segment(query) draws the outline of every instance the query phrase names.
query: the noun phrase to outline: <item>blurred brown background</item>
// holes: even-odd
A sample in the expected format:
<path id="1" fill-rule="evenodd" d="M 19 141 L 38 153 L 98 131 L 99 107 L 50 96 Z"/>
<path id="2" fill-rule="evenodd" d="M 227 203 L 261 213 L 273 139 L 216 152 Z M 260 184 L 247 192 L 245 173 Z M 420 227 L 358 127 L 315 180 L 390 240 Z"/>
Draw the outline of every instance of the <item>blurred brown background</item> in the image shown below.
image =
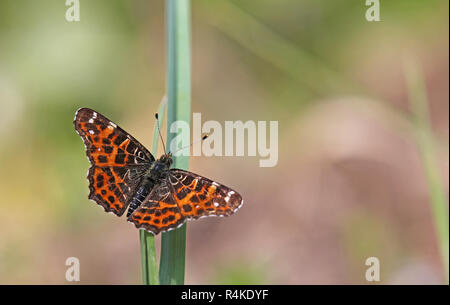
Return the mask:
<path id="1" fill-rule="evenodd" d="M 448 0 L 407 0 L 381 1 L 381 22 L 367 22 L 365 1 L 301 0 L 218 1 L 192 0 L 192 111 L 202 113 L 202 120 L 275 120 L 279 121 L 279 162 L 275 168 L 259 168 L 257 157 L 192 157 L 189 169 L 237 189 L 245 198 L 245 206 L 233 217 L 205 219 L 188 223 L 186 284 L 254 283 L 259 284 L 365 284 L 366 257 L 377 256 L 381 264 L 381 284 L 443 283 L 444 277 L 430 204 L 430 192 L 419 153 L 404 69 L 405 59 L 412 59 L 423 72 L 439 173 L 448 205 L 449 149 L 449 35 Z M 77 256 L 81 263 L 81 284 L 141 284 L 138 230 L 124 219 L 111 216 L 87 199 L 88 189 L 85 177 L 88 166 L 82 141 L 74 131 L 72 121 L 77 107 L 91 107 L 110 118 L 151 149 L 153 116 L 165 91 L 166 77 L 164 1 L 81 1 L 81 22 L 66 22 L 64 1 L 0 1 L 0 169 L 0 283 L 65 284 L 66 257 Z"/>

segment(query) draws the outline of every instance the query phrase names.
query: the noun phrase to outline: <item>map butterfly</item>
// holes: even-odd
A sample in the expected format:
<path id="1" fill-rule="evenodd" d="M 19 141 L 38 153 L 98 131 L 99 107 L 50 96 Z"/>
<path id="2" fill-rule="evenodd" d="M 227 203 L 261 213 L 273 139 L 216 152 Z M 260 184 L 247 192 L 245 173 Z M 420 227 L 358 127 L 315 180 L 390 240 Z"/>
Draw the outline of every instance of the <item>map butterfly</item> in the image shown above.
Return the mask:
<path id="1" fill-rule="evenodd" d="M 171 153 L 164 154 L 157 161 L 150 152 L 132 136 L 105 117 L 92 109 L 80 108 L 76 113 L 74 121 L 75 128 L 85 144 L 86 153 L 91 165 L 88 171 L 87 178 L 89 182 L 89 198 L 104 208 L 105 212 L 111 212 L 121 217 L 128 208 L 127 215 L 128 221 L 134 223 L 137 228 L 146 230 L 154 234 L 179 227 L 187 220 L 196 219 L 209 216 L 228 216 L 233 214 L 242 206 L 243 200 L 240 194 L 228 187 L 201 176 L 185 170 L 170 168 L 173 161 Z"/>

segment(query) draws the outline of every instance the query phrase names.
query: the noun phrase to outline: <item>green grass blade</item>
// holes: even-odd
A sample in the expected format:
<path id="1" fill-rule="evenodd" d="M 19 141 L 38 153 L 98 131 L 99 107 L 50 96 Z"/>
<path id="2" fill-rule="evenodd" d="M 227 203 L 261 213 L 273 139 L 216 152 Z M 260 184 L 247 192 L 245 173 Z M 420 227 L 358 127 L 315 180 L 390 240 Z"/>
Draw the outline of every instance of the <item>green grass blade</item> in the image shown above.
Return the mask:
<path id="1" fill-rule="evenodd" d="M 188 0 L 166 0 L 167 44 L 168 76 L 168 117 L 167 148 L 170 144 L 175 135 L 170 133 L 170 127 L 173 122 L 178 121 L 185 121 L 190 127 L 190 89 L 191 85 L 190 74 L 190 4 Z M 186 232 L 186 223 L 182 227 L 168 232 L 162 233 L 161 245 L 160 280 L 160 284 L 184 284 L 185 264 Z M 188 169 L 189 156 L 174 156 L 174 162 L 173 167 L 184 169 Z M 185 134 L 185 138 L 182 143 L 189 143 L 190 134 Z"/>
<path id="2" fill-rule="evenodd" d="M 139 230 L 140 238 L 141 255 L 142 269 L 142 280 L 144 285 L 155 285 L 159 284 L 158 269 L 156 252 L 155 245 L 155 239 L 154 235 L 144 230 Z M 155 157 L 157 154 L 158 142 L 159 138 L 158 127 L 157 128 L 158 120 L 155 123 L 153 138 L 152 153 Z M 165 108 L 167 105 L 166 99 L 164 98 L 160 105 L 158 112 L 159 116 L 159 127 L 161 127 L 164 117 Z"/>
<path id="3" fill-rule="evenodd" d="M 154 239 L 154 235 L 144 230 L 139 230 L 140 242 L 141 250 L 142 272 L 142 280 L 144 285 L 157 285 L 159 281 L 157 274 L 158 274 L 156 255 L 155 243 Z"/>
<path id="4" fill-rule="evenodd" d="M 436 158 L 435 145 L 432 131 L 429 119 L 428 103 L 424 80 L 421 72 L 418 66 L 415 62 L 410 61 L 405 64 L 406 77 L 410 104 L 413 112 L 414 119 L 416 130 L 416 139 L 425 172 L 431 199 L 431 209 L 437 237 L 438 244 L 440 251 L 444 269 L 445 279 L 448 284 L 449 277 L 449 234 L 448 203 L 442 183 Z"/>
<path id="5" fill-rule="evenodd" d="M 148 285 L 150 284 L 149 277 L 148 263 L 147 246 L 146 231 L 144 230 L 139 230 L 140 247 L 141 257 L 141 259 L 142 281 L 144 285 Z"/>

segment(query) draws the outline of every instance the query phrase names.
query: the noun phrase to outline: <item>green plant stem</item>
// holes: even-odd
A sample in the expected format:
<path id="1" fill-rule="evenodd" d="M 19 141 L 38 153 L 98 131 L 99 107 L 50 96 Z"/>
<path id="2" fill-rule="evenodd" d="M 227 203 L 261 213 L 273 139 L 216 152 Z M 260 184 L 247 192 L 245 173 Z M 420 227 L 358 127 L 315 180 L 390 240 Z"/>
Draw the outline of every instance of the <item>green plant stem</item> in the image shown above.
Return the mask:
<path id="1" fill-rule="evenodd" d="M 190 4 L 188 0 L 166 0 L 166 22 L 168 73 L 168 102 L 167 147 L 171 147 L 171 143 L 175 136 L 170 129 L 173 122 L 179 121 L 183 121 L 190 126 L 190 89 L 191 85 L 190 76 Z M 168 232 L 162 233 L 161 244 L 161 254 L 159 279 L 161 284 L 184 284 L 185 264 L 186 234 L 186 223 L 179 228 Z M 174 168 L 188 169 L 189 156 L 174 156 Z M 181 142 L 185 144 L 190 142 L 190 134 L 184 134 Z"/>
<path id="2" fill-rule="evenodd" d="M 140 240 L 141 253 L 142 271 L 142 280 L 144 285 L 155 285 L 159 284 L 157 260 L 155 245 L 155 239 L 154 235 L 144 230 L 139 230 Z M 158 110 L 159 118 L 155 123 L 153 138 L 152 153 L 155 157 L 157 154 L 158 143 L 159 137 L 158 128 L 157 124 L 159 123 L 159 128 L 161 128 L 164 116 L 165 108 L 167 104 L 165 97 L 161 103 Z"/>
<path id="3" fill-rule="evenodd" d="M 141 229 L 139 231 L 141 250 L 142 272 L 142 280 L 144 285 L 158 285 L 158 276 L 155 245 L 154 235 L 146 231 Z"/>
<path id="4" fill-rule="evenodd" d="M 431 199 L 431 209 L 437 237 L 438 244 L 444 269 L 445 279 L 448 284 L 449 278 L 449 233 L 448 200 L 446 197 L 439 172 L 439 168 L 437 164 L 435 146 L 432 130 L 429 120 L 428 101 L 424 82 L 422 74 L 418 66 L 414 61 L 410 60 L 405 65 L 406 77 L 410 104 L 412 109 L 416 130 L 416 139 L 425 172 Z"/>

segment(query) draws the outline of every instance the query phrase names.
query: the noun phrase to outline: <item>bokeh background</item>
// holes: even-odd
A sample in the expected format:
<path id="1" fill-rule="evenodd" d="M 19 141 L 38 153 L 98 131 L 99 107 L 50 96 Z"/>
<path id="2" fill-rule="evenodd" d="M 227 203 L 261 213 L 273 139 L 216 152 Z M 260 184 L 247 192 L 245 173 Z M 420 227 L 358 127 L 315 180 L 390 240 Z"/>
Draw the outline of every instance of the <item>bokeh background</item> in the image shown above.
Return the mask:
<path id="1" fill-rule="evenodd" d="M 406 63 L 413 63 L 423 75 L 431 125 L 436 168 L 448 205 L 449 149 L 449 3 L 443 0 L 381 0 L 381 22 L 367 22 L 365 1 L 297 0 L 272 1 L 266 0 L 222 1 L 192 0 L 192 111 L 201 112 L 203 120 L 277 120 L 279 124 L 279 163 L 273 168 L 258 168 L 258 157 L 192 157 L 190 169 L 235 188 L 245 197 L 245 205 L 235 216 L 223 219 L 204 219 L 188 224 L 186 274 L 186 284 L 248 283 L 253 284 L 365 284 L 366 257 L 377 256 L 381 263 L 381 284 L 444 283 L 444 275 L 431 208 L 431 195 L 417 140 L 417 130 L 408 92 Z M 81 21 L 70 23 L 65 20 L 65 1 L 33 1 L 1 0 L 0 9 L 0 284 L 65 284 L 65 259 L 74 255 L 81 261 L 81 284 L 141 284 L 139 241 L 138 231 L 123 218 L 114 217 L 87 199 L 88 185 L 85 177 L 88 166 L 82 141 L 74 131 L 72 121 L 77 107 L 91 107 L 106 115 L 151 149 L 155 112 L 166 89 L 165 9 L 163 1 L 81 0 Z"/>

